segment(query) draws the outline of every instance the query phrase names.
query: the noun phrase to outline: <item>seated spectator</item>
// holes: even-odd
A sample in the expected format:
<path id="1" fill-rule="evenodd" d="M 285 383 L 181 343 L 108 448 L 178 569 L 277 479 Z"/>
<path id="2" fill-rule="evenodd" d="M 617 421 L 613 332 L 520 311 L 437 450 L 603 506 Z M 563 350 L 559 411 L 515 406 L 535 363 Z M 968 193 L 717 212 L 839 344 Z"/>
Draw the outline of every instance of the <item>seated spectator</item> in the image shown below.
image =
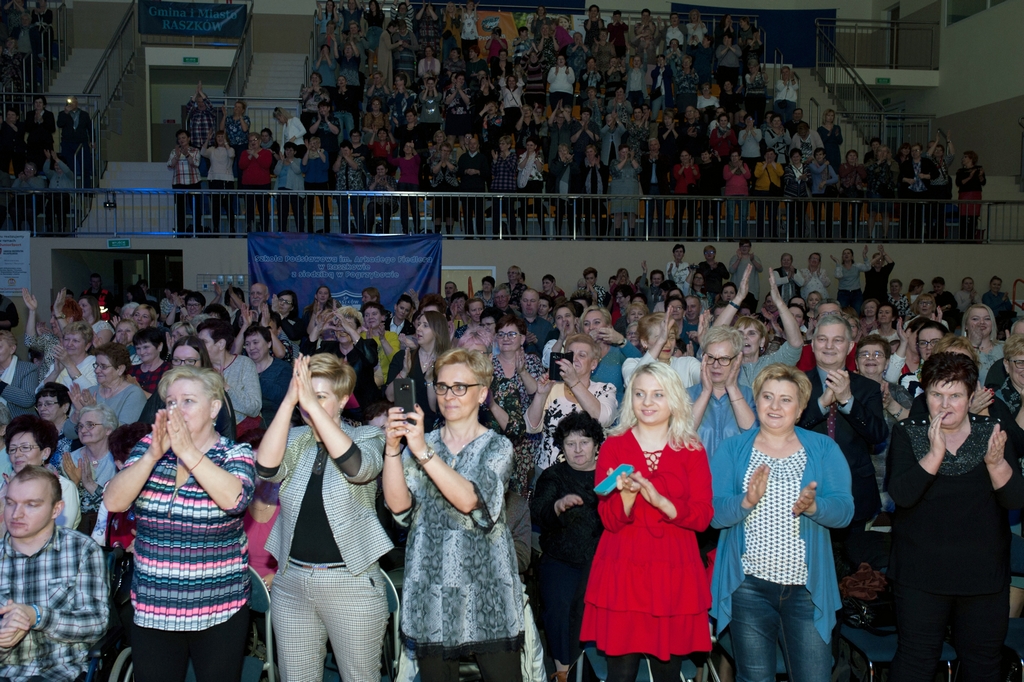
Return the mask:
<path id="1" fill-rule="evenodd" d="M 6 448 L 15 476 L 25 468 L 44 467 L 57 450 L 58 432 L 52 423 L 33 415 L 23 415 L 13 419 L 5 431 L 4 440 Z M 80 501 L 77 487 L 66 477 L 58 476 L 62 503 L 54 518 L 58 526 L 69 529 L 76 529 L 81 521 Z M 8 483 L 0 488 L 0 506 L 4 506 L 5 522 L 7 513 L 6 504 Z M 55 465 L 59 471 L 60 462 Z"/>
<path id="2" fill-rule="evenodd" d="M 668 363 L 679 376 L 685 389 L 700 383 L 701 362 L 692 356 L 674 357 L 675 341 L 682 333 L 677 322 L 664 313 L 654 313 L 640 318 L 637 331 L 640 348 L 645 351 L 641 358 L 626 358 L 622 365 L 622 377 L 624 383 L 628 383 L 629 379 L 640 367 L 655 362 Z"/>
<path id="3" fill-rule="evenodd" d="M 261 415 L 263 423 L 268 424 L 272 421 L 286 393 L 291 369 L 289 364 L 271 354 L 271 331 L 266 327 L 255 325 L 247 327 L 244 333 L 244 345 L 245 353 L 254 364 L 258 373 L 262 400 Z"/>
<path id="4" fill-rule="evenodd" d="M 212 319 L 205 321 L 198 326 L 198 336 L 204 343 L 213 368 L 224 376 L 227 394 L 234 410 L 238 433 L 243 433 L 249 429 L 259 427 L 261 422 L 262 397 L 257 370 L 252 360 L 245 356 L 232 354 L 229 349 L 235 338 L 234 331 L 229 323 Z"/>
<path id="5" fill-rule="evenodd" d="M 65 512 L 61 483 L 53 473 L 38 465 L 23 465 L 5 487 L 4 523 L 8 533 L 4 556 L 5 569 L 0 579 L 0 588 L 7 596 L 0 636 L 0 646 L 4 651 L 0 674 L 6 679 L 84 679 L 90 664 L 89 649 L 106 629 L 110 611 L 108 578 L 104 556 L 99 545 L 82 535 L 60 527 L 59 520 Z"/>
<path id="6" fill-rule="evenodd" d="M 130 358 L 126 348 L 120 344 L 110 343 L 95 349 L 95 369 L 97 386 L 85 392 L 72 384 L 71 397 L 76 409 L 72 414 L 72 419 L 76 424 L 80 422 L 80 412 L 85 406 L 95 404 L 108 406 L 114 413 L 119 423 L 132 423 L 138 420 L 147 400 L 147 396 L 138 384 L 129 380 L 128 368 L 132 366 Z M 116 423 L 111 429 L 116 428 Z"/>
<path id="7" fill-rule="evenodd" d="M 119 425 L 117 417 L 112 409 L 105 405 L 89 405 L 80 410 L 80 421 L 78 427 L 78 435 L 82 447 L 63 456 L 62 472 L 77 487 L 80 501 L 82 520 L 76 529 L 89 536 L 95 528 L 104 488 L 117 472 L 108 443 L 109 436 Z"/>
<path id="8" fill-rule="evenodd" d="M 35 402 L 35 390 L 39 384 L 37 367 L 34 363 L 19 359 L 16 354 L 18 342 L 10 330 L 0 330 L 0 401 L 7 405 L 12 416 L 32 413 Z"/>
<path id="9" fill-rule="evenodd" d="M 156 329 L 151 327 L 137 332 L 130 338 L 134 345 L 134 351 L 139 360 L 139 364 L 132 364 L 128 369 L 128 374 L 148 396 L 156 392 L 161 378 L 170 369 L 170 365 L 163 360 L 165 350 L 166 336 Z M 179 327 L 178 337 L 188 335 L 185 330 Z M 175 330 L 172 330 L 171 338 L 172 342 L 176 341 L 175 336 Z M 189 323 L 175 323 L 187 325 Z"/>
<path id="10" fill-rule="evenodd" d="M 71 322 L 64 328 L 61 349 L 56 351 L 54 356 L 56 361 L 52 370 L 40 383 L 55 382 L 70 388 L 72 384 L 83 390 L 93 388 L 97 382 L 95 371 L 95 358 L 89 354 L 92 345 L 93 335 L 92 329 L 86 322 Z"/>
<path id="11" fill-rule="evenodd" d="M 751 387 L 739 384 L 744 338 L 740 331 L 727 327 L 716 326 L 704 334 L 701 345 L 703 353 L 699 366 L 700 380 L 688 388 L 688 393 L 693 405 L 694 420 L 700 440 L 709 458 L 713 459 L 719 447 L 725 440 L 743 433 L 757 426 L 756 407 Z"/>

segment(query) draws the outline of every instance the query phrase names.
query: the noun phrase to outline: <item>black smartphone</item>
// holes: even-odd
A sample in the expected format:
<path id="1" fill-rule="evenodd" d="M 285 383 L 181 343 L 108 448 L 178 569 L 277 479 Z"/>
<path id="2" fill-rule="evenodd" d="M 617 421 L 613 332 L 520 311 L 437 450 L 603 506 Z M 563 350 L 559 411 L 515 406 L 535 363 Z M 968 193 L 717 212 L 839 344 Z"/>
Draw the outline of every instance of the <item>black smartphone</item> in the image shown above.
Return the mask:
<path id="1" fill-rule="evenodd" d="M 564 359 L 570 362 L 573 362 L 573 352 L 558 353 L 553 352 L 550 354 L 549 371 L 549 379 L 552 381 L 562 381 L 561 369 L 559 365 L 557 364 L 559 360 Z"/>
<path id="2" fill-rule="evenodd" d="M 396 378 L 394 382 L 394 402 L 396 406 L 402 408 L 406 415 L 415 415 L 416 391 L 415 380 L 411 378 Z"/>

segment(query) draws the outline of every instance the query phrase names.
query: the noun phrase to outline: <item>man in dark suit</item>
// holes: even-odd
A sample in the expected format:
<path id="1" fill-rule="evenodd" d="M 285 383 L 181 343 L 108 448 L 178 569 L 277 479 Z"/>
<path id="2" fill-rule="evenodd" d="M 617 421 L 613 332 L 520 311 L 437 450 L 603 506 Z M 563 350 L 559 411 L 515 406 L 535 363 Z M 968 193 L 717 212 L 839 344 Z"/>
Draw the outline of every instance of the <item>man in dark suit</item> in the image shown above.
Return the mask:
<path id="1" fill-rule="evenodd" d="M 641 161 L 640 177 L 639 178 L 643 195 L 650 197 L 645 214 L 647 227 L 655 236 L 661 236 L 665 234 L 665 196 L 671 194 L 671 183 L 672 161 L 660 153 L 661 147 L 659 138 L 651 138 L 648 143 L 648 152 Z M 657 215 L 657 223 L 655 228 L 655 215 Z"/>
<path id="2" fill-rule="evenodd" d="M 820 318 L 812 342 L 816 366 L 806 373 L 813 387 L 810 399 L 797 426 L 830 436 L 841 448 L 850 466 L 855 509 L 850 531 L 864 530 L 865 526 L 880 510 L 881 502 L 871 458 L 875 446 L 885 441 L 890 433 L 884 419 L 881 395 L 878 384 L 867 378 L 845 370 L 845 361 L 853 342 L 850 324 L 840 315 L 828 314 Z"/>
<path id="3" fill-rule="evenodd" d="M 79 108 L 77 97 L 70 97 L 63 111 L 58 114 L 57 121 L 57 126 L 61 131 L 61 154 L 73 168 L 75 174 L 82 177 L 83 187 L 91 187 L 92 151 L 93 147 L 91 118 L 88 112 Z M 197 145 L 202 146 L 203 141 L 197 141 Z"/>

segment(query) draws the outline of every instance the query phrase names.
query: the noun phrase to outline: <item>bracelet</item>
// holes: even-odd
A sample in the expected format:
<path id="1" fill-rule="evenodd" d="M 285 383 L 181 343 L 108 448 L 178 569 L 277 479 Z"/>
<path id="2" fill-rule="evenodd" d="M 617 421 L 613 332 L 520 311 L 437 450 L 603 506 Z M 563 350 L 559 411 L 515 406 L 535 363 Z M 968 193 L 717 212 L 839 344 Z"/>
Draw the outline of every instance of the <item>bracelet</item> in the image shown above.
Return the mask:
<path id="1" fill-rule="evenodd" d="M 385 456 L 391 458 L 400 457 L 402 453 L 400 449 L 396 454 L 388 454 L 385 449 Z"/>
<path id="2" fill-rule="evenodd" d="M 202 455 L 200 461 L 194 466 L 189 469 L 190 473 L 194 472 L 203 462 L 207 460 L 206 454 Z"/>
<path id="3" fill-rule="evenodd" d="M 36 618 L 33 628 L 38 628 L 41 623 L 42 618 L 40 610 L 37 605 L 33 604 L 31 606 L 35 612 Z"/>
<path id="4" fill-rule="evenodd" d="M 727 303 L 738 311 L 740 310 L 740 306 L 733 301 L 730 301 Z"/>

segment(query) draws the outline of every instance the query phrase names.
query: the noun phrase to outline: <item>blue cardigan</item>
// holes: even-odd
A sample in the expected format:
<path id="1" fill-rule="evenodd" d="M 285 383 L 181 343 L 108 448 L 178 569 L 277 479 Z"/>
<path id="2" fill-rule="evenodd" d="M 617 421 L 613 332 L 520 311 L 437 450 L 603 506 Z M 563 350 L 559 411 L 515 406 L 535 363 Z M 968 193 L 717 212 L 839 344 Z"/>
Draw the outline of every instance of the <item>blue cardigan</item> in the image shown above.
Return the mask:
<path id="1" fill-rule="evenodd" d="M 835 614 L 841 605 L 828 528 L 844 528 L 851 522 L 854 510 L 850 470 L 839 445 L 824 435 L 796 427 L 796 433 L 808 456 L 801 487 L 817 481 L 817 510 L 814 516 L 801 516 L 800 535 L 805 544 L 809 591 L 815 608 L 814 625 L 823 639 L 829 643 L 836 618 Z M 711 526 L 723 529 L 719 541 L 712 582 L 712 601 L 711 616 L 716 619 L 719 634 L 727 627 L 732 618 L 732 595 L 745 579 L 741 559 L 745 548 L 744 521 L 749 513 L 741 504 L 745 496 L 744 479 L 751 459 L 753 443 L 760 429 L 756 428 L 723 441 L 711 462 L 715 513 Z"/>

